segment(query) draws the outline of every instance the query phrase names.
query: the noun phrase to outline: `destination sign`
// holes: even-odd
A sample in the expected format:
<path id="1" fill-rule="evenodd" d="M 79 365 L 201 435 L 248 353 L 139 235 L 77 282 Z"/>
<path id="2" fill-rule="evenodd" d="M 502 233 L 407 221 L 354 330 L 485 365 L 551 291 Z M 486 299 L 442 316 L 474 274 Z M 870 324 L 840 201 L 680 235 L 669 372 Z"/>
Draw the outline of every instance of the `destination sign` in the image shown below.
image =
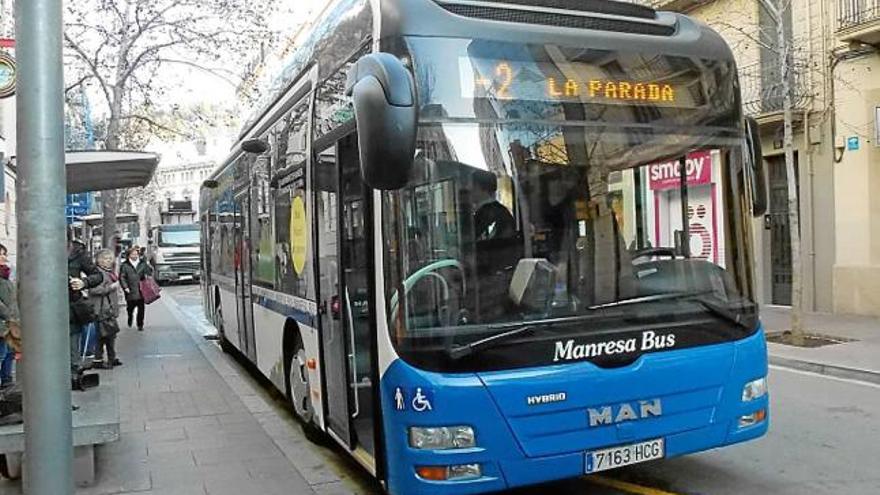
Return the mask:
<path id="1" fill-rule="evenodd" d="M 583 63 L 569 63 L 563 66 L 547 62 L 492 60 L 461 57 L 459 61 L 461 96 L 469 99 L 482 97 L 500 100 L 520 100 L 618 104 L 655 104 L 663 106 L 694 106 L 694 102 L 687 98 L 683 98 L 682 81 L 640 80 L 633 78 L 609 78 L 601 68 Z"/>

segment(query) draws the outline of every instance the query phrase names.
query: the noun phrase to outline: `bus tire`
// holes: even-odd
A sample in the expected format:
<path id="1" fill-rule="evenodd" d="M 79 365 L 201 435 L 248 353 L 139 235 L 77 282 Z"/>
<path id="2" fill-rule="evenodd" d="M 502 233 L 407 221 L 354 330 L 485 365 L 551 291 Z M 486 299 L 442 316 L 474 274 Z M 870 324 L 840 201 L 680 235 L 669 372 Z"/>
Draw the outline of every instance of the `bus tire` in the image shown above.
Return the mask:
<path id="1" fill-rule="evenodd" d="M 324 433 L 320 430 L 314 422 L 314 410 L 312 406 L 310 393 L 311 389 L 306 356 L 303 342 L 300 333 L 294 330 L 295 334 L 290 350 L 287 366 L 287 383 L 288 399 L 307 439 L 312 442 L 320 445 L 325 443 Z"/>
<path id="2" fill-rule="evenodd" d="M 219 305 L 214 309 L 214 322 L 218 332 L 218 341 L 222 351 L 228 354 L 232 352 L 232 347 L 225 335 L 224 321 L 223 318 L 222 311 Z"/>

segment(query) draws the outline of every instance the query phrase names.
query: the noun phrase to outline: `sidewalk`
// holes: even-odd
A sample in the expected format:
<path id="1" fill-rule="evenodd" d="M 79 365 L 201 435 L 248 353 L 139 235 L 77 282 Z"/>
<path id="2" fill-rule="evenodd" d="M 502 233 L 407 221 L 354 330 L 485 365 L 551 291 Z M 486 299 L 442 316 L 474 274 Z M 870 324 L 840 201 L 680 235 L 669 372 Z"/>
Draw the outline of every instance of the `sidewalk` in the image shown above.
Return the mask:
<path id="1" fill-rule="evenodd" d="M 147 308 L 147 327 L 143 333 L 124 327 L 117 342 L 123 366 L 103 373 L 113 373 L 119 387 L 121 441 L 96 448 L 96 485 L 77 490 L 77 495 L 133 494 L 148 495 L 311 495 L 347 494 L 357 492 L 329 468 L 319 449 L 308 442 L 288 413 L 280 412 L 264 398 L 266 394 L 211 342 L 203 340 L 197 330 L 200 323 L 179 310 L 169 294 Z M 0 481 L 0 495 L 16 495 L 22 492 L 20 482 Z"/>
<path id="2" fill-rule="evenodd" d="M 768 343 L 768 350 L 771 364 L 840 377 L 880 383 L 880 319 L 871 317 L 814 313 L 804 314 L 804 322 L 807 332 L 854 341 L 815 348 L 801 348 L 782 344 Z M 788 308 L 780 307 L 762 307 L 761 318 L 766 332 L 771 333 L 784 331 L 790 329 L 790 312 Z"/>

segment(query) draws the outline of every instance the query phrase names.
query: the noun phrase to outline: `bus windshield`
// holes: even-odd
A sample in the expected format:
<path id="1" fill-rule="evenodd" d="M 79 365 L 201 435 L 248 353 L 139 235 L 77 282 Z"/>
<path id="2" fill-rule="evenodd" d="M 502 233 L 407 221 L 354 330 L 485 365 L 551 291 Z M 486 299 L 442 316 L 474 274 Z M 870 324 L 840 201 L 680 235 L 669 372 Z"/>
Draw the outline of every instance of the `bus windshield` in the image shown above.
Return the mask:
<path id="1" fill-rule="evenodd" d="M 617 365 L 634 360 L 644 346 L 611 355 L 591 356 L 565 345 L 566 336 L 606 338 L 652 329 L 659 338 L 667 339 L 665 332 L 677 332 L 675 348 L 733 340 L 756 330 L 757 316 L 750 271 L 745 180 L 742 168 L 741 134 L 735 119 L 725 122 L 703 105 L 667 102 L 624 105 L 607 99 L 592 104 L 584 94 L 562 101 L 526 89 L 516 90 L 512 82 L 502 95 L 461 93 L 424 97 L 414 173 L 407 188 L 384 195 L 387 313 L 390 331 L 402 357 L 426 368 L 442 370 L 494 369 L 543 364 L 584 357 L 601 364 Z M 645 97 L 674 98 L 662 86 L 645 90 Z M 417 75 L 421 81 L 440 80 L 427 75 L 416 57 Z M 533 120 L 510 118 L 510 113 L 543 117 Z M 470 122 L 449 115 L 463 115 L 468 100 Z M 557 65 L 541 62 L 544 75 Z M 590 119 L 596 105 L 607 109 Z M 660 124 L 644 119 L 651 111 Z M 476 69 L 472 77 L 479 81 L 484 77 Z"/>

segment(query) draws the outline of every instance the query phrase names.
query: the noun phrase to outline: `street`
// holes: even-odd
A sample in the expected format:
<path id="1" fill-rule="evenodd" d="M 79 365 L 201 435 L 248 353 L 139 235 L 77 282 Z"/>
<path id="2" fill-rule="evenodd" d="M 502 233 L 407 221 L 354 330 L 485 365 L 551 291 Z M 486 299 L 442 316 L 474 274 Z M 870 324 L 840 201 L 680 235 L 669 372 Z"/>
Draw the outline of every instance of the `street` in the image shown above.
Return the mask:
<path id="1" fill-rule="evenodd" d="M 757 441 L 724 449 L 606 472 L 600 477 L 589 477 L 509 492 L 513 495 L 578 494 L 586 493 L 604 495 L 632 493 L 649 495 L 678 494 L 814 494 L 854 495 L 880 493 L 880 473 L 877 468 L 878 447 L 876 441 L 880 436 L 880 386 L 772 366 L 770 374 L 770 391 L 772 399 L 771 428 L 767 436 Z M 320 456 L 341 479 L 347 480 L 347 489 L 360 493 L 380 493 L 367 476 L 341 454 L 325 448 L 314 447 Z M 183 313 L 194 319 L 202 319 L 198 286 L 167 287 L 165 293 Z M 267 397 L 275 397 L 270 402 L 279 414 L 293 418 L 279 398 L 265 389 Z M 241 366 L 234 364 L 245 380 L 254 381 Z"/>

